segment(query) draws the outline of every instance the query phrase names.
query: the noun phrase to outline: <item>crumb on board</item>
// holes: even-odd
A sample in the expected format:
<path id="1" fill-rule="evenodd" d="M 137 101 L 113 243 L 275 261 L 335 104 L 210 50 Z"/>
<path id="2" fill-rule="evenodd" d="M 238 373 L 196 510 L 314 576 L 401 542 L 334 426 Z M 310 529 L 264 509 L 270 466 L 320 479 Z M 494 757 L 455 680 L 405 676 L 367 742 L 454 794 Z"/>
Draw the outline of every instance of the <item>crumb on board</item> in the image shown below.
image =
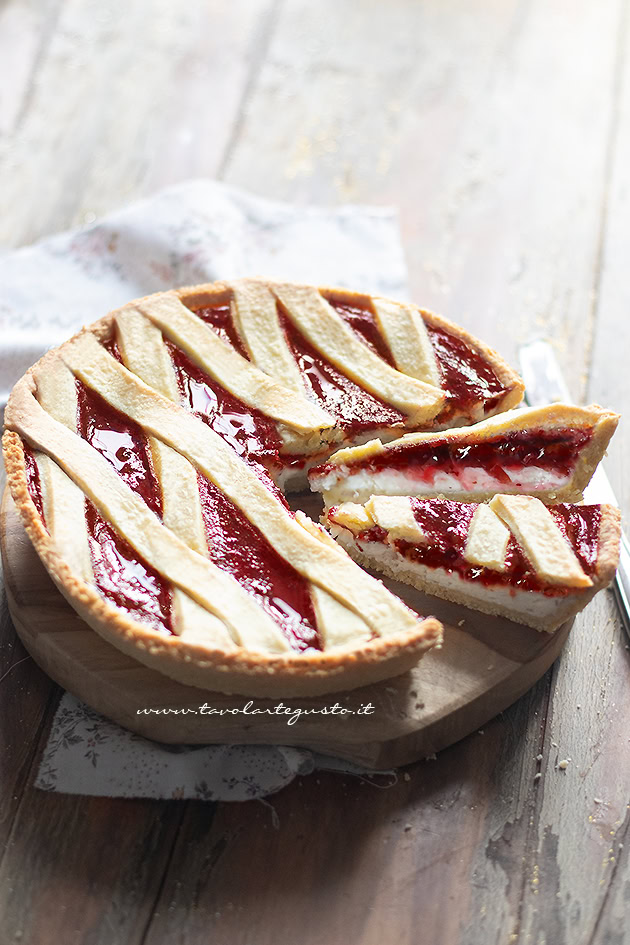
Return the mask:
<path id="1" fill-rule="evenodd" d="M 565 770 L 567 769 L 570 762 L 570 759 L 564 759 L 560 761 L 559 760 L 557 767 L 561 770 Z"/>
<path id="2" fill-rule="evenodd" d="M 404 781 L 408 782 L 411 780 L 411 776 L 408 772 L 404 772 L 403 777 Z"/>

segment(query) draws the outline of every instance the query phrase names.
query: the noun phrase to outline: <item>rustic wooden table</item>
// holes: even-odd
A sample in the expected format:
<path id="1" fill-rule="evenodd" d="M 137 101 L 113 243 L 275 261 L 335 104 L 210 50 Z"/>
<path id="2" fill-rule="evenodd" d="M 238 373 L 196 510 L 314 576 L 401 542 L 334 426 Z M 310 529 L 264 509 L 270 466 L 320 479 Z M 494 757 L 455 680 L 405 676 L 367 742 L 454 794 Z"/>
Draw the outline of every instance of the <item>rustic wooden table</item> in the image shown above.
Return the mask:
<path id="1" fill-rule="evenodd" d="M 630 401 L 628 248 L 630 241 L 630 31 L 627 0 L 477 0 L 353 0 L 230 0 L 135 0 L 5 0 L 0 3 L 0 163 L 1 197 L 0 243 L 14 247 L 78 223 L 188 176 L 214 176 L 265 195 L 295 201 L 396 203 L 399 207 L 415 300 L 457 320 L 513 358 L 519 342 L 540 334 L 552 339 L 575 398 L 623 409 Z M 605 592 L 576 624 L 560 661 L 532 691 L 482 731 L 431 760 L 410 767 L 389 790 L 330 774 L 299 780 L 270 800 L 278 819 L 262 803 L 224 804 L 97 799 L 44 794 L 31 788 L 32 772 L 60 692 L 24 654 L 3 607 L 1 637 L 0 938 L 1 942 L 127 945 L 174 943 L 361 943 L 596 945 L 630 941 L 625 928 L 630 896 L 630 731 L 630 654 L 610 595 Z M 606 464 L 623 506 L 628 511 L 630 440 L 622 424 Z"/>

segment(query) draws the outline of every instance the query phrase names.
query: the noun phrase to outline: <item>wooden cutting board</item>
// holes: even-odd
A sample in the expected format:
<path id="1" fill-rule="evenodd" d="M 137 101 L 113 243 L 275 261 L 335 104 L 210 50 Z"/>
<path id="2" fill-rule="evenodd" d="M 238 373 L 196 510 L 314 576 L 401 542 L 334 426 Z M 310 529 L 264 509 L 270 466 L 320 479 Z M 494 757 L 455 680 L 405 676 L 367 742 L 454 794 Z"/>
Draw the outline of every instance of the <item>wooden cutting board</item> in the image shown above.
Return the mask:
<path id="1" fill-rule="evenodd" d="M 55 587 L 25 534 L 7 489 L 0 512 L 0 539 L 9 609 L 22 642 L 39 666 L 55 681 L 96 710 L 125 727 L 154 740 L 171 743 L 245 743 L 299 745 L 375 768 L 387 768 L 423 758 L 467 736 L 516 700 L 542 676 L 559 653 L 567 637 L 570 623 L 550 635 L 431 598 L 394 581 L 384 582 L 421 614 L 434 614 L 445 624 L 445 641 L 442 649 L 430 651 L 411 673 L 351 692 L 305 699 L 289 698 L 283 704 L 291 709 L 320 709 L 336 705 L 354 711 L 369 704 L 375 708 L 367 714 L 304 715 L 288 725 L 289 716 L 273 714 L 223 715 L 198 712 L 201 706 L 227 710 L 241 708 L 251 700 L 188 687 L 150 670 L 105 642 L 79 618 Z M 254 699 L 249 709 L 273 710 L 278 702 Z M 167 714 L 138 714 L 139 709 L 172 710 Z"/>

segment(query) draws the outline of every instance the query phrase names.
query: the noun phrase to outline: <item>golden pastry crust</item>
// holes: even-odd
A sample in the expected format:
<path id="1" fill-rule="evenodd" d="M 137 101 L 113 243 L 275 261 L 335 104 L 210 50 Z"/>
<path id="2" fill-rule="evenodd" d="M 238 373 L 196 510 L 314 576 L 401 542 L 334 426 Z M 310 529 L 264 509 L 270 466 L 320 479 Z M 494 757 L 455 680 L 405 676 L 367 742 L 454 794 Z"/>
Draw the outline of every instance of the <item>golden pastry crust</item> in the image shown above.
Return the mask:
<path id="1" fill-rule="evenodd" d="M 443 329 L 457 337 L 478 354 L 489 364 L 506 390 L 493 409 L 485 412 L 486 417 L 494 416 L 517 407 L 523 399 L 525 388 L 523 381 L 514 369 L 491 347 L 461 327 L 440 315 L 428 310 L 420 309 L 421 313 L 427 324 Z M 461 414 L 452 418 L 448 424 L 448 428 L 459 425 L 458 421 L 465 416 Z M 471 418 L 475 421 L 482 420 L 482 415 Z"/>
<path id="2" fill-rule="evenodd" d="M 263 697 L 311 695 L 357 687 L 404 672 L 441 639 L 442 625 L 433 618 L 420 619 L 348 559 L 299 517 L 285 523 L 267 493 L 258 493 L 259 506 L 249 515 L 245 498 L 247 483 L 225 452 L 225 443 L 214 440 L 209 454 L 199 447 L 199 421 L 178 405 L 160 334 L 165 333 L 208 373 L 242 400 L 275 420 L 286 453 L 327 455 L 342 435 L 333 418 L 299 388 L 294 376 L 287 386 L 268 367 L 278 343 L 278 333 L 262 346 L 265 370 L 252 357 L 262 327 L 249 310 L 240 313 L 247 322 L 249 360 L 244 359 L 189 312 L 233 302 L 240 286 L 246 305 L 267 293 L 293 301 L 296 287 L 258 280 L 187 287 L 134 300 L 105 316 L 44 357 L 17 383 L 5 413 L 4 451 L 10 490 L 31 541 L 61 592 L 93 630 L 120 649 L 152 668 L 190 685 Z M 302 654 L 275 646 L 280 652 L 266 652 L 243 645 L 219 629 L 211 643 L 155 632 L 103 598 L 91 581 L 90 568 L 79 574 L 44 524 L 28 491 L 23 443 L 27 443 L 54 471 L 58 494 L 78 486 L 98 507 L 98 489 L 113 473 L 102 457 L 89 459 L 73 424 L 54 414 L 46 420 L 38 403 L 38 379 L 71 371 L 143 427 L 163 476 L 179 476 L 183 495 L 191 489 L 186 462 L 213 479 L 220 467 L 224 492 L 259 529 L 273 531 L 272 546 L 308 580 L 324 641 L 332 641 L 333 649 Z M 218 628 L 229 626 L 229 612 L 211 609 L 212 602 L 199 591 L 199 579 L 188 587 L 172 566 L 178 552 L 198 576 L 218 581 L 216 607 L 239 594 L 221 582 L 194 529 L 167 527 L 141 514 L 134 527 L 153 537 L 144 547 L 147 554 L 161 546 L 157 562 L 145 556 L 180 597 L 183 610 L 206 607 Z M 434 425 L 446 398 L 441 389 L 393 369 L 361 349 L 371 386 L 392 405 L 405 406 L 406 426 Z M 493 351 L 453 324 L 423 311 L 422 318 L 458 336 L 487 360 L 507 389 L 493 410 L 501 410 L 522 398 L 522 381 Z M 108 493 L 109 508 L 119 510 L 117 531 L 126 538 L 124 508 L 130 521 L 140 513 L 123 486 Z M 322 289 L 322 299 L 373 307 L 370 297 L 350 290 Z M 94 349 L 118 337 L 126 368 Z M 333 316 L 326 343 L 342 336 Z M 316 306 L 315 289 L 297 286 Z M 126 346 L 140 344 L 140 356 L 131 358 Z M 120 398 L 129 394 L 132 408 L 121 407 Z M 167 560 L 161 571 L 159 556 L 166 548 Z M 55 426 L 47 446 L 47 424 Z M 273 641 L 267 616 L 267 642 Z M 401 431 L 383 429 L 385 437 Z M 354 634 L 345 645 L 343 633 Z M 286 368 L 286 350 L 279 362 Z"/>
<path id="3" fill-rule="evenodd" d="M 458 424 L 458 420 L 466 418 L 470 422 L 477 422 L 484 416 L 493 416 L 518 406 L 522 401 L 525 389 L 523 381 L 515 370 L 491 347 L 455 323 L 440 315 L 429 310 L 416 307 L 427 325 L 441 329 L 458 338 L 488 363 L 506 390 L 492 409 L 482 414 L 471 416 L 467 414 L 460 414 L 450 418 L 443 428 L 449 428 Z M 328 287 L 321 287 L 320 291 L 328 300 L 350 305 L 357 304 L 373 309 L 373 300 L 378 297 L 350 290 Z M 431 428 L 442 429 L 438 422 Z"/>

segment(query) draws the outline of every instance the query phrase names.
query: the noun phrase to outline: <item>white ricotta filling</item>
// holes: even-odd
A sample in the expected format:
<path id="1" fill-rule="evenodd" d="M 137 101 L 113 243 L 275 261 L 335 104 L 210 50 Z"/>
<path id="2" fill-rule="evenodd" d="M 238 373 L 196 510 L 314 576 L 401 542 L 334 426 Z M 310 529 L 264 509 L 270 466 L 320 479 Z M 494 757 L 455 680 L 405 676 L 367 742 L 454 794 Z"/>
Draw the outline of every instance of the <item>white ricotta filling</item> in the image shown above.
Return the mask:
<path id="1" fill-rule="evenodd" d="M 499 585 L 487 585 L 464 578 L 457 572 L 449 572 L 441 568 L 435 568 L 407 559 L 391 547 L 381 542 L 359 540 L 351 536 L 348 530 L 333 525 L 330 530 L 346 548 L 353 543 L 376 563 L 386 564 L 403 581 L 413 583 L 416 578 L 422 583 L 428 581 L 437 584 L 447 592 L 452 591 L 474 600 L 493 603 L 517 615 L 527 612 L 530 616 L 543 619 L 549 618 L 567 608 L 567 596 L 551 597 L 537 591 L 527 590 Z"/>
<path id="2" fill-rule="evenodd" d="M 352 467 L 341 465 L 338 470 L 332 470 L 311 480 L 312 487 L 317 491 L 330 493 L 334 501 L 356 501 L 372 495 L 413 495 L 419 497 L 441 495 L 447 496 L 456 494 L 486 492 L 490 493 L 520 491 L 530 494 L 563 488 L 571 477 L 535 466 L 504 469 L 510 480 L 510 484 L 501 481 L 481 467 L 462 467 L 456 475 L 438 470 L 430 483 L 403 470 L 383 469 L 379 470 L 359 469 L 352 471 Z"/>

